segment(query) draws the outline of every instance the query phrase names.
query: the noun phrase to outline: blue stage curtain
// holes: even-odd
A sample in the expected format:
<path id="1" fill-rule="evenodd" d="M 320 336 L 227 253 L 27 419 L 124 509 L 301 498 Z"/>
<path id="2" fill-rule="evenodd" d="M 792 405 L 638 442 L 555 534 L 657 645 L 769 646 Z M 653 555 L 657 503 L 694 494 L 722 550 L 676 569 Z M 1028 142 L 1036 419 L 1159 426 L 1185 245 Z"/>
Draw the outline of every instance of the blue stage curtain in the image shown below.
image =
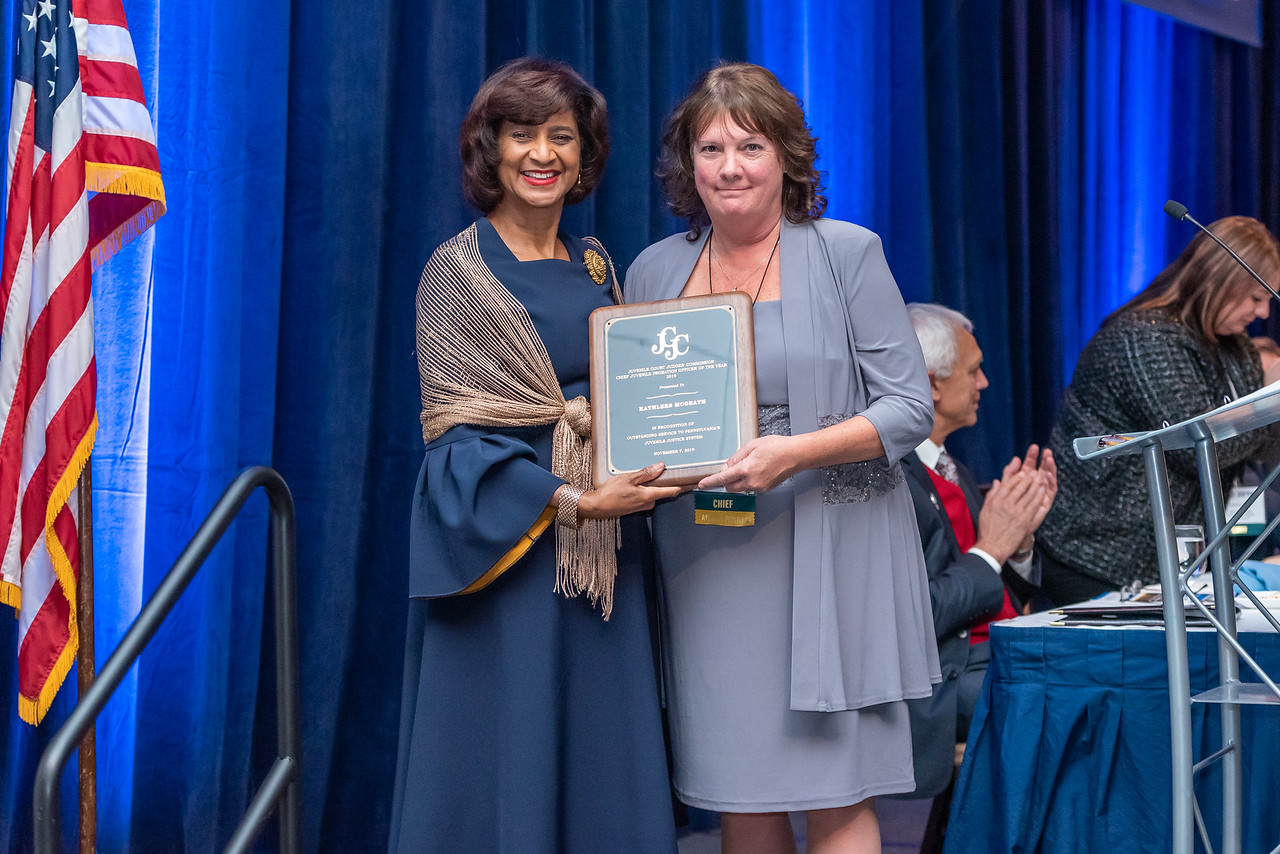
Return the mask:
<path id="1" fill-rule="evenodd" d="M 716 57 L 762 61 L 804 100 L 828 178 L 829 213 L 878 230 L 906 298 L 943 301 L 974 317 L 991 377 L 978 428 L 956 434 L 958 448 L 984 478 L 1029 441 L 1046 439 L 1077 354 L 1102 317 L 1150 278 L 1192 235 L 1159 211 L 1166 197 L 1179 198 L 1203 221 L 1237 212 L 1280 223 L 1280 61 L 1276 12 L 1267 4 L 1263 49 L 1249 49 L 1115 0 L 1036 0 L 843 3 L 795 0 L 412 2 L 237 5 L 178 0 L 124 0 L 158 134 L 170 212 L 95 277 L 101 427 L 95 459 L 98 655 L 103 660 L 227 483 L 243 465 L 271 463 L 287 478 L 298 504 L 305 850 L 380 850 L 388 827 L 406 607 L 407 508 L 421 448 L 412 307 L 419 272 L 431 249 L 474 218 L 458 194 L 457 126 L 480 81 L 502 61 L 531 52 L 567 59 L 603 90 L 610 103 L 614 154 L 601 191 L 565 215 L 568 230 L 601 236 L 622 270 L 646 244 L 683 227 L 667 213 L 652 173 L 662 119 Z M 215 851 L 226 839 L 274 754 L 275 716 L 264 500 L 253 500 L 99 724 L 99 850 Z M 30 779 L 39 750 L 75 700 L 72 681 L 39 731 L 17 723 L 14 677 L 0 694 L 10 717 L 0 748 L 0 850 L 30 851 Z M 64 787 L 64 836 L 74 837 L 74 780 Z M 15 661 L 13 630 L 0 633 L 0 661 Z M 5 9 L 6 46 L 18 21 Z"/>
<path id="2" fill-rule="evenodd" d="M 1277 82 L 1260 71 L 1277 60 L 1277 18 L 1269 11 L 1261 50 L 1208 34 L 1139 7 L 1110 0 L 1035 0 L 1004 4 L 1004 83 L 1006 140 L 1017 140 L 1019 159 L 1006 158 L 1006 196 L 1015 200 L 1006 224 L 1012 259 L 1007 299 L 1023 308 L 998 335 L 1008 336 L 1015 371 L 1011 415 L 1018 442 L 987 461 L 989 472 L 1027 441 L 1046 439 L 1079 353 L 1104 317 L 1143 287 L 1194 237 L 1194 227 L 1168 218 L 1161 209 L 1169 197 L 1185 203 L 1202 223 L 1233 213 L 1260 216 L 1276 231 L 1276 198 L 1263 183 L 1276 169 L 1276 148 L 1265 149 L 1261 138 L 1276 139 L 1275 129 L 1262 123 L 1274 113 Z M 979 290 L 979 304 L 990 304 L 1006 294 Z"/>
<path id="3" fill-rule="evenodd" d="M 1231 42 L 1120 0 L 1035 0 L 995 4 L 962 2 L 840 4 L 803 0 L 778 5 L 760 0 L 752 4 L 751 56 L 770 66 L 805 102 L 827 176 L 831 216 L 859 221 L 882 235 L 890 264 L 907 299 L 938 301 L 963 311 L 975 321 L 991 387 L 984 392 L 978 427 L 956 433 L 952 441 L 982 479 L 991 479 L 1014 453 L 1047 439 L 1080 351 L 1105 316 L 1144 286 L 1193 237 L 1192 227 L 1163 215 L 1164 200 L 1177 197 L 1204 222 L 1232 213 L 1260 216 L 1274 227 L 1280 222 L 1275 165 L 1280 161 L 1276 75 L 1277 12 L 1267 3 L 1262 50 Z"/>

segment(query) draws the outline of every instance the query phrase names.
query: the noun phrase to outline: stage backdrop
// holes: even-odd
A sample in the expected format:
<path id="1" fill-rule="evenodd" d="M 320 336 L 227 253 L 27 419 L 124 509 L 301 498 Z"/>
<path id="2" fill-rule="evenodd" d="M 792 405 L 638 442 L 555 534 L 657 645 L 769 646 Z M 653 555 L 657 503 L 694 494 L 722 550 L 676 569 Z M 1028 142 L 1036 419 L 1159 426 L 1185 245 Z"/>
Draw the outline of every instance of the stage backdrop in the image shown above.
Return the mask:
<path id="1" fill-rule="evenodd" d="M 412 306 L 419 270 L 433 247 L 473 219 L 458 193 L 457 125 L 480 80 L 502 61 L 530 52 L 566 59 L 599 85 L 610 101 L 614 155 L 602 190 L 565 217 L 569 230 L 600 235 L 622 268 L 648 243 L 682 227 L 666 213 L 651 174 L 662 119 L 699 72 L 720 57 L 766 63 L 805 101 L 828 178 L 829 213 L 877 229 L 906 298 L 943 301 L 973 317 L 993 387 L 984 392 L 979 427 L 956 435 L 958 449 L 987 478 L 1016 450 L 1046 438 L 1078 352 L 1105 314 L 1140 288 L 1193 234 L 1161 213 L 1164 200 L 1177 197 L 1202 221 L 1244 212 L 1280 225 L 1277 16 L 1267 3 L 1262 49 L 1248 48 L 1119 0 L 881 0 L 866 3 L 742 0 L 410 2 L 209 3 L 204 0 L 125 0 L 159 143 L 170 212 L 95 277 L 101 427 L 94 462 L 99 657 L 103 660 L 226 484 L 242 466 L 266 462 L 286 476 L 298 504 L 305 850 L 380 851 L 385 843 L 394 762 L 405 610 L 408 500 L 421 453 Z M 99 725 L 100 851 L 220 849 L 274 754 L 274 698 L 263 500 L 257 498 L 232 529 Z M 0 747 L 0 850 L 30 851 L 30 774 L 39 751 L 72 702 L 72 679 L 39 732 L 18 723 L 12 674 L 0 695 L 7 719 Z M 4 74 L 10 73 L 15 15 L 5 8 Z M 0 661 L 14 662 L 13 630 L 0 633 Z M 63 798 L 69 849 L 75 788 Z"/>

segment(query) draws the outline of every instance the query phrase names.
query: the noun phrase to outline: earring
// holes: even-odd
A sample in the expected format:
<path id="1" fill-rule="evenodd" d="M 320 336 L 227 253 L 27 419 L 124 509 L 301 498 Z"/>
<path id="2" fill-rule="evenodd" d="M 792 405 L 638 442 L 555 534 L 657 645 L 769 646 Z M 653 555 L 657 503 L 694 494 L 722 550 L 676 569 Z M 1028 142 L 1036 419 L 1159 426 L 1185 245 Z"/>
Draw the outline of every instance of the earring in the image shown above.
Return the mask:
<path id="1" fill-rule="evenodd" d="M 576 183 L 579 188 L 581 188 L 582 184 L 582 174 L 580 170 Z"/>

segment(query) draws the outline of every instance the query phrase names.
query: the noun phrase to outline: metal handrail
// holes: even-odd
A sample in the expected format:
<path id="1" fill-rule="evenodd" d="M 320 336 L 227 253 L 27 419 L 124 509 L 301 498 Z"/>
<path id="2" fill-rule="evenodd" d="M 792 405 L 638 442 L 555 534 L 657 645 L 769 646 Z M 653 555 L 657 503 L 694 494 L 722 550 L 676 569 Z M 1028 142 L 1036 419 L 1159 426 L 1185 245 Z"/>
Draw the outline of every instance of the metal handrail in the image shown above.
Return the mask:
<path id="1" fill-rule="evenodd" d="M 61 825 L 58 792 L 60 777 L 74 750 L 254 490 L 263 486 L 270 504 L 271 540 L 274 561 L 278 756 L 224 851 L 245 853 L 278 803 L 280 811 L 280 849 L 283 854 L 298 854 L 300 847 L 298 666 L 295 570 L 295 513 L 290 491 L 281 476 L 271 468 L 259 466 L 245 469 L 229 485 L 172 566 L 62 728 L 53 736 L 37 767 L 33 805 L 35 854 L 58 854 Z"/>

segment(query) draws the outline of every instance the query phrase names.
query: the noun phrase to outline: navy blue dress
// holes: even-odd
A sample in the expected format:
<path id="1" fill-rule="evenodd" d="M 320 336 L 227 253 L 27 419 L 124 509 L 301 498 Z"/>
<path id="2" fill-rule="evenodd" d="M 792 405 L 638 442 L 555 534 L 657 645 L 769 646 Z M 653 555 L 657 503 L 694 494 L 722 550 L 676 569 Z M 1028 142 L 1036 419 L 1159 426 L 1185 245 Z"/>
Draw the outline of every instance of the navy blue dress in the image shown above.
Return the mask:
<path id="1" fill-rule="evenodd" d="M 552 425 L 513 429 L 455 427 L 428 446 L 415 493 L 411 521 L 410 607 L 403 706 L 390 844 L 391 852 L 554 854 L 561 852 L 672 852 L 676 849 L 641 564 L 646 541 L 642 519 L 625 518 L 612 616 L 607 623 L 584 597 L 568 599 L 555 592 L 554 522 L 508 570 L 477 592 L 458 596 L 522 541 L 563 481 L 550 474 Z M 526 307 L 547 349 L 567 400 L 589 392 L 587 318 L 591 310 L 612 303 L 608 284 L 595 285 L 583 264 L 584 243 L 561 234 L 572 260 L 517 261 L 486 219 L 477 223 L 480 251 L 495 276 Z"/>

